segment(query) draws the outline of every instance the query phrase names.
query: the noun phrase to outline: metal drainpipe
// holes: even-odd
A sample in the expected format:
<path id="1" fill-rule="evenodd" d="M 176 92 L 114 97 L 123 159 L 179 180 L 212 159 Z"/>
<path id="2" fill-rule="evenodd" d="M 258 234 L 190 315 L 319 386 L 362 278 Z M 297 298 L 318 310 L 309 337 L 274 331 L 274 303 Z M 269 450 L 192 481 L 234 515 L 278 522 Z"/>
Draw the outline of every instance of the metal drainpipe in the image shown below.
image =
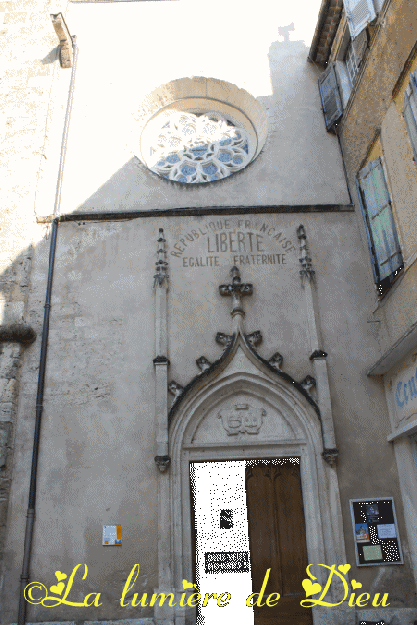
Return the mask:
<path id="1" fill-rule="evenodd" d="M 43 409 L 43 402 L 49 327 L 52 285 L 59 217 L 62 183 L 70 118 L 72 107 L 78 52 L 78 47 L 76 43 L 76 37 L 73 37 L 73 60 L 68 99 L 61 147 L 61 151 L 57 184 L 52 225 L 47 282 L 44 311 L 44 317 L 41 344 L 36 403 L 36 413 L 33 448 L 28 507 L 24 543 L 24 549 L 20 588 L 18 625 L 25 625 L 26 619 L 26 603 L 24 591 L 29 581 L 29 570 L 35 514 L 37 474 L 39 451 L 41 421 Z"/>

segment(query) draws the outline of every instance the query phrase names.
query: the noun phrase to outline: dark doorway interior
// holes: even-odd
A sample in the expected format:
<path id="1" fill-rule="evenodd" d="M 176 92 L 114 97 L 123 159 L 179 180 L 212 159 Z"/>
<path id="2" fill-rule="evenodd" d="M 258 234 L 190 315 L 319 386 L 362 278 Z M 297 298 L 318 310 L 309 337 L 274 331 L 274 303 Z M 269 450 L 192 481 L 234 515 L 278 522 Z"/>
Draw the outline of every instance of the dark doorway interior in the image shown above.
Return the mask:
<path id="1" fill-rule="evenodd" d="M 234 462 L 204 462 L 190 464 L 192 496 L 194 503 L 194 535 L 196 571 L 195 572 L 196 584 L 204 597 L 205 593 L 231 593 L 231 598 L 227 606 L 219 607 L 211 598 L 206 607 L 197 607 L 197 625 L 229 625 L 234 622 L 243 625 L 254 625 L 253 609 L 246 606 L 246 599 L 253 592 L 251 579 L 247 514 L 246 509 L 245 476 L 245 461 Z"/>

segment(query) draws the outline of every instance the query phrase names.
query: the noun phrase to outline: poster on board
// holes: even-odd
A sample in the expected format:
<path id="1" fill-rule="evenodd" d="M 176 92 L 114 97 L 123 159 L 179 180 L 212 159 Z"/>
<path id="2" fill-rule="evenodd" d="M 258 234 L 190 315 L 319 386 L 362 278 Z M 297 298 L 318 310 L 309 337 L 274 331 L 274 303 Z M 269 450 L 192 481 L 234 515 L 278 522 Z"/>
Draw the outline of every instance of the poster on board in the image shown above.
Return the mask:
<path id="1" fill-rule="evenodd" d="M 360 499 L 351 499 L 350 504 L 353 530 L 354 534 L 356 562 L 358 566 L 380 565 L 387 564 L 402 564 L 403 561 L 394 505 L 392 496 L 384 498 Z"/>

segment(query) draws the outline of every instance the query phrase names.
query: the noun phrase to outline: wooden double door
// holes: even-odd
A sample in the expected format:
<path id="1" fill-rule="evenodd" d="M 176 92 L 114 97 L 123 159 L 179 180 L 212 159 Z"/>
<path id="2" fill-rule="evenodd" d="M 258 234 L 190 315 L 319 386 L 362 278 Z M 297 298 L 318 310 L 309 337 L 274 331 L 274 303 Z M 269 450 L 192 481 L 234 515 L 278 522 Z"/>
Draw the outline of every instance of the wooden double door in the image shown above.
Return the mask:
<path id="1" fill-rule="evenodd" d="M 243 625 L 312 625 L 311 609 L 300 607 L 300 602 L 305 596 L 302 585 L 308 565 L 299 458 L 283 458 L 282 459 L 191 463 L 192 511 L 194 534 L 195 583 L 203 595 L 207 593 L 229 593 L 231 597 L 227 604 L 220 607 L 211 598 L 206 606 L 197 608 L 197 625 L 224 625 L 236 622 Z M 260 605 L 246 606 L 246 600 L 251 594 L 260 592 L 269 568 L 269 576 Z M 272 595 L 270 603 L 274 603 L 278 596 L 274 593 L 281 595 L 275 606 L 266 605 L 267 598 Z"/>

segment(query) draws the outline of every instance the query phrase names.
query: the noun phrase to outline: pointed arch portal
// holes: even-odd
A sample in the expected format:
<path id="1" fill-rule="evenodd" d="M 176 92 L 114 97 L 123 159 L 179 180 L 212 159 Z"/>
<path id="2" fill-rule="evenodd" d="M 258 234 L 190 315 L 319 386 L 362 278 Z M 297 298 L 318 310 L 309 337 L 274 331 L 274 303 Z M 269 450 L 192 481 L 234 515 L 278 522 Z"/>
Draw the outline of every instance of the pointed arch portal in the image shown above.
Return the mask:
<path id="1" fill-rule="evenodd" d="M 190 485 L 190 465 L 195 463 L 299 458 L 300 495 L 305 523 L 305 535 L 308 563 L 326 563 L 335 564 L 345 562 L 340 506 L 335 468 L 326 463 L 322 456 L 323 445 L 320 420 L 314 408 L 290 381 L 272 372 L 256 356 L 242 333 L 237 332 L 237 338 L 226 348 L 228 352 L 216 371 L 209 372 L 205 379 L 191 386 L 172 417 L 170 428 L 171 484 L 170 497 L 172 508 L 172 575 L 175 588 L 181 591 L 182 579 L 193 580 L 193 546 L 192 499 Z M 271 621 L 257 619 L 254 625 L 263 625 Z M 222 616 L 218 610 L 217 624 Z"/>
<path id="2" fill-rule="evenodd" d="M 301 549 L 297 549 L 295 535 L 287 532 L 285 543 L 294 542 L 293 553 L 271 553 L 271 567 L 281 567 L 270 576 L 274 584 L 281 584 L 280 588 L 267 587 L 267 593 L 278 592 L 283 595 L 297 595 L 297 603 L 306 596 L 294 590 L 298 583 L 301 593 L 306 564 L 338 564 L 346 563 L 339 492 L 336 469 L 328 457 L 337 450 L 326 448 L 325 440 L 332 441 L 332 434 L 327 421 L 322 422 L 318 404 L 310 392 L 312 377 L 299 383 L 281 370 L 283 357 L 277 352 L 269 361 L 264 360 L 255 348 L 262 339 L 260 331 L 245 335 L 241 297 L 252 293 L 252 284 L 242 284 L 238 270 L 232 268 L 233 283 L 220 286 L 220 294 L 232 296 L 233 335 L 219 333 L 215 338 L 224 348 L 221 357 L 214 363 L 210 363 L 203 357 L 196 362 L 202 371 L 184 388 L 172 381 L 169 386 L 175 397 L 169 415 L 169 456 L 155 458 L 165 466 L 170 462 L 170 469 L 160 473 L 159 592 L 174 592 L 178 597 L 183 591 L 183 580 L 194 580 L 195 548 L 193 538 L 194 519 L 199 515 L 201 504 L 210 500 L 210 487 L 203 500 L 196 498 L 194 511 L 190 475 L 202 463 L 238 463 L 245 468 L 260 462 L 273 482 L 266 482 L 259 467 L 246 475 L 246 504 L 253 584 L 259 584 L 260 567 L 265 566 L 267 555 L 256 560 L 261 533 L 284 534 L 289 522 L 299 529 Z M 196 609 L 176 605 L 174 619 L 164 606 L 155 609 L 156 623 L 163 625 L 186 625 L 196 623 Z M 303 625 L 329 623 L 329 615 L 316 606 L 311 613 L 307 610 L 302 618 L 296 614 L 296 621 Z M 206 625 L 220 625 L 236 621 L 236 612 L 227 612 L 228 606 L 215 610 L 215 615 L 204 621 Z M 288 613 L 282 622 L 276 619 L 277 613 L 261 613 L 254 609 L 255 625 L 283 625 L 292 619 Z M 272 527 L 262 526 L 262 519 L 257 510 L 255 493 L 258 488 L 266 517 L 270 516 Z M 288 474 L 282 482 L 288 482 L 290 491 L 279 485 L 274 470 L 280 464 Z M 337 601 L 341 590 L 335 582 L 329 589 L 329 601 Z M 331 622 L 348 623 L 346 612 L 337 619 L 337 609 L 331 607 Z M 315 571 L 318 583 L 324 585 L 327 577 L 320 566 Z M 291 568 L 298 557 L 299 562 L 298 581 L 291 577 Z M 202 580 L 203 562 L 201 552 L 197 565 L 197 577 Z M 215 527 L 219 522 L 217 512 L 209 521 Z M 210 588 L 210 592 L 227 592 L 227 588 Z M 287 504 L 287 519 L 280 513 Z M 262 588 L 255 588 L 248 593 L 259 592 Z M 208 506 L 212 513 L 216 506 Z"/>

